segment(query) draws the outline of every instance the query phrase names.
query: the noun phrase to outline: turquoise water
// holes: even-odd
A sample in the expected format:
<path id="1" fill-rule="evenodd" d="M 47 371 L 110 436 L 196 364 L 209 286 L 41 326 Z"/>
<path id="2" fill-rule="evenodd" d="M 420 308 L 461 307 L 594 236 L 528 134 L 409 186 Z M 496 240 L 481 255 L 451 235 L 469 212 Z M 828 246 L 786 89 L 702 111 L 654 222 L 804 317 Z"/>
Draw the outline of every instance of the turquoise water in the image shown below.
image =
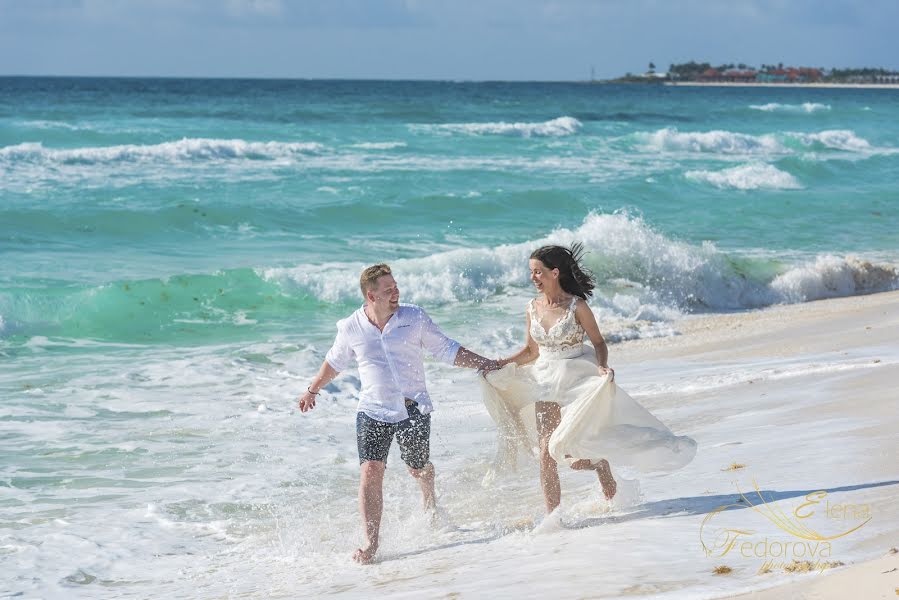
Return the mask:
<path id="1" fill-rule="evenodd" d="M 583 241 L 600 284 L 592 305 L 609 340 L 675 334 L 672 322 L 684 314 L 738 310 L 898 288 L 899 90 L 696 88 L 529 83 L 3 78 L 0 82 L 0 476 L 4 572 L 16 573 L 14 588 L 47 596 L 70 594 L 71 587 L 100 580 L 145 593 L 147 572 L 120 573 L 112 566 L 156 556 L 186 556 L 231 543 L 266 545 L 275 509 L 331 493 L 333 460 L 349 466 L 339 480 L 354 486 L 351 426 L 337 419 L 327 435 L 307 432 L 288 416 L 293 397 L 317 368 L 334 333 L 334 322 L 358 306 L 357 274 L 367 263 L 391 262 L 405 300 L 424 304 L 446 331 L 483 353 L 504 354 L 520 342 L 523 304 L 533 294 L 526 279 L 527 255 L 540 243 Z M 347 376 L 327 392 L 349 420 L 357 381 Z M 292 461 L 297 437 L 309 452 L 326 456 L 298 474 Z M 430 382 L 438 397 L 445 396 L 452 376 L 437 369 Z M 88 540 L 92 545 L 77 557 L 68 548 Z M 139 547 L 126 541 L 135 535 L 154 544 Z M 186 543 L 179 527 L 200 531 Z M 210 561 L 210 573 L 231 563 Z"/>
<path id="2" fill-rule="evenodd" d="M 478 270 L 495 266 L 491 251 L 501 245 L 531 245 L 560 228 L 578 232 L 589 216 L 626 215 L 627 224 L 593 223 L 590 265 L 603 277 L 649 286 L 666 307 L 681 311 L 730 309 L 821 297 L 821 290 L 800 288 L 790 295 L 763 293 L 774 277 L 825 255 L 858 255 L 892 266 L 899 248 L 893 211 L 899 174 L 896 90 L 742 89 L 545 84 L 12 78 L 0 86 L 0 166 L 3 176 L 0 240 L 6 266 L 0 278 L 0 313 L 4 348 L 38 335 L 125 342 L 262 339 L 303 316 L 337 305 L 336 314 L 357 303 L 351 282 L 362 263 L 408 259 L 413 272 L 450 280 L 464 272 L 464 281 L 448 282 L 445 296 L 406 286 L 407 299 L 443 304 L 495 296 L 527 283 L 517 275 L 484 278 Z M 683 271 L 696 268 L 665 255 L 665 248 L 633 248 L 631 257 L 610 246 L 651 234 L 690 247 L 706 267 L 701 245 L 710 241 L 725 264 L 685 282 Z M 743 287 L 746 276 L 757 289 L 738 298 L 676 287 L 706 285 L 712 276 Z M 461 259 L 447 254 L 459 250 L 480 255 Z M 313 283 L 311 277 L 342 282 Z M 839 289 L 833 295 L 867 290 Z"/>

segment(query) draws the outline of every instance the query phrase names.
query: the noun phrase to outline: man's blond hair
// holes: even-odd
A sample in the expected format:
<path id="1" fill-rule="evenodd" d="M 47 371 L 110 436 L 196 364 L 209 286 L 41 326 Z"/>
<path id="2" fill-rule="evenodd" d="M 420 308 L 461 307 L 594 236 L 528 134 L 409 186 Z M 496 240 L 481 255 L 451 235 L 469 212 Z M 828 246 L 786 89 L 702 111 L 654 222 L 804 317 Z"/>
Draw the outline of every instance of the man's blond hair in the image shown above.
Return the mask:
<path id="1" fill-rule="evenodd" d="M 390 267 L 386 264 L 381 263 L 370 266 L 364 269 L 360 277 L 360 287 L 364 298 L 367 298 L 367 292 L 373 289 L 377 286 L 377 280 L 383 276 L 392 274 Z"/>

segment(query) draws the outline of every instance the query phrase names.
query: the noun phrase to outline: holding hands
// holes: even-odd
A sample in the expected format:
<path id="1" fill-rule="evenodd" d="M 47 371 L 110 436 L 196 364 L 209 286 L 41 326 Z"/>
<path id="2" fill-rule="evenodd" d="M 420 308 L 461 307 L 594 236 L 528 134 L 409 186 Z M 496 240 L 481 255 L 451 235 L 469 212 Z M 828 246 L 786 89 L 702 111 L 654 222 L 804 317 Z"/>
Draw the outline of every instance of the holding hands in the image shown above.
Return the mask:
<path id="1" fill-rule="evenodd" d="M 493 371 L 497 370 L 503 367 L 505 363 L 503 360 L 499 360 L 487 359 L 478 367 L 478 372 L 481 376 L 485 376 L 489 373 Z"/>

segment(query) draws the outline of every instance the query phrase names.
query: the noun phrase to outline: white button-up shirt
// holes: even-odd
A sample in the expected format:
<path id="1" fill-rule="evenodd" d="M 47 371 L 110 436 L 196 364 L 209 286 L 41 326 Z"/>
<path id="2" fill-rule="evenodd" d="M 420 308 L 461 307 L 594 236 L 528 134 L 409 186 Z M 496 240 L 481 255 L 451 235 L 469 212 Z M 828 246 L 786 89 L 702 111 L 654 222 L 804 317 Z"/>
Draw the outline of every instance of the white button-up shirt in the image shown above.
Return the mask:
<path id="1" fill-rule="evenodd" d="M 361 389 L 357 410 L 378 421 L 396 423 L 409 418 L 404 399 L 409 398 L 417 402 L 422 415 L 434 410 L 426 388 L 423 359 L 423 351 L 438 361 L 452 364 L 460 347 L 459 343 L 447 337 L 433 322 L 422 308 L 411 304 L 400 304 L 398 310 L 388 321 L 382 332 L 370 321 L 361 307 L 348 317 L 337 323 L 338 332 L 333 345 L 326 355 L 326 360 L 338 373 L 349 367 L 353 359 L 357 361 L 361 383 Z"/>

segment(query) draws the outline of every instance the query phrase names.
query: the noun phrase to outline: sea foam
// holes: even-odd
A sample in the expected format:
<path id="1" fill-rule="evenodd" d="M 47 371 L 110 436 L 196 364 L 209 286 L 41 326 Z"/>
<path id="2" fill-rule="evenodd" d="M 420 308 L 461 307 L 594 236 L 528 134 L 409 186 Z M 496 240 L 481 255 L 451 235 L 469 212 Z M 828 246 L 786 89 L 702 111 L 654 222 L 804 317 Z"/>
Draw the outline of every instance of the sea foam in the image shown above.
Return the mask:
<path id="1" fill-rule="evenodd" d="M 833 149 L 854 152 L 870 152 L 874 150 L 879 150 L 888 151 L 891 149 L 876 149 L 866 140 L 856 135 L 853 131 L 847 130 L 828 130 L 816 133 L 794 133 L 789 135 L 812 149 Z"/>
<path id="2" fill-rule="evenodd" d="M 780 154 L 788 152 L 775 135 L 769 134 L 755 135 L 719 130 L 704 132 L 681 132 L 674 128 L 666 128 L 653 132 L 642 132 L 635 134 L 637 140 L 649 149 L 657 151 L 679 151 L 730 154 Z"/>
<path id="3" fill-rule="evenodd" d="M 897 148 L 874 146 L 851 130 L 825 130 L 810 133 L 802 132 L 791 132 L 754 135 L 722 130 L 702 132 L 682 132 L 674 128 L 666 128 L 652 132 L 639 132 L 633 135 L 638 144 L 647 150 L 654 152 L 680 152 L 755 157 L 794 155 L 812 152 L 826 152 L 835 150 L 869 155 L 876 154 L 891 154 L 899 152 Z"/>
<path id="4" fill-rule="evenodd" d="M 792 175 L 769 164 L 759 163 L 751 163 L 718 171 L 698 170 L 686 172 L 685 176 L 691 180 L 709 183 L 721 189 L 737 189 L 742 190 L 765 189 L 801 189 L 802 187 L 798 180 Z"/>
<path id="5" fill-rule="evenodd" d="M 497 122 L 475 123 L 460 123 L 417 125 L 409 126 L 414 131 L 420 131 L 444 133 L 458 133 L 472 135 L 499 135 L 525 137 L 557 137 L 575 134 L 582 128 L 582 122 L 570 116 L 564 116 L 542 122 Z"/>
<path id="6" fill-rule="evenodd" d="M 751 109 L 768 112 L 781 112 L 804 113 L 810 114 L 821 111 L 827 111 L 831 110 L 831 106 L 826 104 L 810 102 L 798 104 L 783 104 L 774 102 L 761 105 L 750 105 Z"/>
<path id="7" fill-rule="evenodd" d="M 215 159 L 273 159 L 289 157 L 299 154 L 322 152 L 322 144 L 306 142 L 255 142 L 238 139 L 185 138 L 178 141 L 147 145 L 128 144 L 124 145 L 59 149 L 45 147 L 40 143 L 24 143 L 0 148 L 0 160 L 7 162 L 42 162 L 88 164 L 109 162 L 172 161 Z"/>
<path id="8" fill-rule="evenodd" d="M 836 297 L 840 297 L 899 288 L 899 273 L 896 268 L 888 265 L 877 265 L 853 256 L 841 257 L 828 254 L 819 256 L 805 264 L 797 266 L 776 277 L 769 286 L 773 293 L 781 302 L 796 303 Z"/>
<path id="9" fill-rule="evenodd" d="M 624 213 L 588 215 L 580 227 L 574 229 L 558 228 L 547 236 L 527 242 L 487 248 L 456 249 L 420 257 L 392 260 L 404 300 L 431 305 L 482 301 L 490 297 L 528 288 L 528 256 L 540 245 L 582 242 L 588 250 L 586 265 L 594 271 L 602 287 L 614 289 L 596 300 L 616 316 L 655 321 L 670 319 L 680 311 L 738 309 L 881 291 L 899 288 L 899 273 L 894 265 L 879 265 L 854 257 L 821 256 L 785 267 L 771 267 L 766 261 L 730 256 L 708 242 L 698 245 L 672 239 L 654 230 L 640 218 Z M 354 302 L 358 295 L 358 274 L 365 265 L 361 263 L 326 263 L 316 266 L 263 269 L 257 272 L 263 279 L 278 283 L 290 293 L 305 292 L 325 302 Z"/>
<path id="10" fill-rule="evenodd" d="M 404 142 L 398 141 L 392 142 L 365 142 L 352 144 L 351 147 L 360 149 L 377 150 L 387 150 L 406 147 L 408 145 Z"/>

